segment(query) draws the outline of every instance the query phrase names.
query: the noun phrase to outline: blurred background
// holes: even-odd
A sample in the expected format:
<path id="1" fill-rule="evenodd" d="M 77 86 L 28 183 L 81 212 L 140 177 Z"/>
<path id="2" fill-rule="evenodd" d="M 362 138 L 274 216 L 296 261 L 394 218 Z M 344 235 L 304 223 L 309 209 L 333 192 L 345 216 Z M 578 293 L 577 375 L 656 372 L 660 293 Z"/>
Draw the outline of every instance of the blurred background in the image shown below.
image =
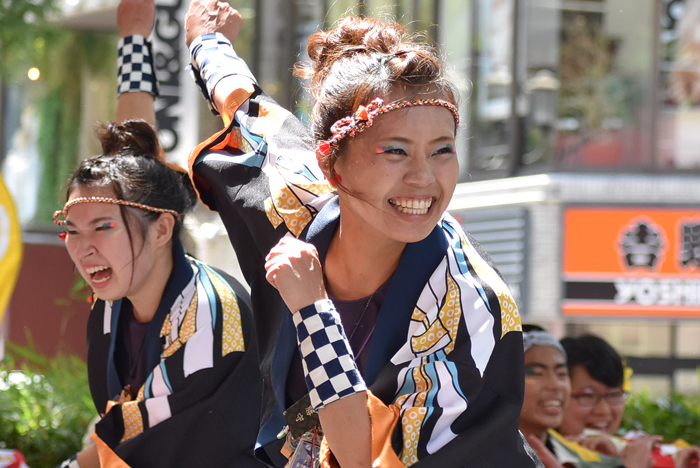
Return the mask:
<path id="1" fill-rule="evenodd" d="M 306 60 L 305 41 L 314 30 L 331 25 L 347 13 L 396 18 L 411 31 L 420 31 L 441 49 L 461 92 L 461 111 L 466 121 L 458 136 L 461 182 L 449 209 L 491 254 L 517 298 L 523 322 L 543 324 L 559 336 L 593 331 L 611 342 L 633 368 L 632 387 L 652 395 L 699 394 L 700 336 L 700 0 L 242 0 L 232 2 L 247 21 L 235 47 L 268 92 L 304 120 L 311 105 L 304 84 L 290 75 L 294 62 Z M 88 296 L 51 222 L 51 214 L 65 202 L 64 183 L 78 160 L 100 152 L 93 134 L 94 121 L 113 119 L 116 101 L 116 0 L 0 0 L 0 166 L 9 194 L 0 213 L 2 268 L 22 262 L 11 297 L 12 274 L 6 275 L 7 302 L 0 332 L 0 351 L 8 342 L 30 347 L 39 355 L 73 354 L 84 358 Z M 187 0 L 160 0 L 153 37 L 161 96 L 156 105 L 159 125 L 170 158 L 183 164 L 194 145 L 219 128 L 221 122 L 209 113 L 183 69 L 188 60 L 182 29 Z M 202 259 L 237 275 L 236 260 L 217 216 L 201 207 L 189 221 L 189 249 Z M 21 241 L 9 234 L 21 230 Z"/>

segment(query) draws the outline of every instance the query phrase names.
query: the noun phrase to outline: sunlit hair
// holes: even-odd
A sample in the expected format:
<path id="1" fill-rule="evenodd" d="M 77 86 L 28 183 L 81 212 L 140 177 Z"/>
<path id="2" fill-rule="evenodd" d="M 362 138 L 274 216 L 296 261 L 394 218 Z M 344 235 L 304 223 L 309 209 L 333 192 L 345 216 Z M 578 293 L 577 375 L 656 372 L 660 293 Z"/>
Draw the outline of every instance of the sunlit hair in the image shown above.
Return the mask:
<path id="1" fill-rule="evenodd" d="M 155 130 L 143 120 L 130 120 L 119 123 L 99 123 L 96 132 L 102 146 L 103 154 L 83 160 L 70 178 L 65 196 L 68 200 L 72 192 L 79 188 L 90 188 L 109 189 L 114 192 L 115 198 L 172 211 L 177 212 L 181 217 L 193 208 L 196 202 L 196 195 L 187 174 L 170 168 L 160 160 L 161 150 Z M 148 224 L 158 218 L 159 213 L 140 210 L 136 210 L 143 235 Z M 180 219 L 176 219 L 173 236 L 178 236 L 182 225 Z M 123 217 L 127 219 L 127 208 L 120 206 Z"/>

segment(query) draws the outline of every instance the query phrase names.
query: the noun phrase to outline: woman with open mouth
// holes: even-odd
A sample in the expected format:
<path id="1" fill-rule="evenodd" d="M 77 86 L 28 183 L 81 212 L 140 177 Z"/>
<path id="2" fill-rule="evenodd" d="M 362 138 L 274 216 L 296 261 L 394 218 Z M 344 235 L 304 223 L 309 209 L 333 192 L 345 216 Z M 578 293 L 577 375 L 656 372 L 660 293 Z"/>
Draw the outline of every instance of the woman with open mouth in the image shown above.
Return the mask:
<path id="1" fill-rule="evenodd" d="M 93 305 L 88 321 L 88 378 L 93 401 L 101 417 L 90 437 L 95 443 L 61 465 L 73 468 L 112 467 L 263 467 L 252 455 L 259 419 L 261 384 L 249 296 L 243 287 L 230 276 L 186 254 L 180 238 L 184 216 L 194 207 L 197 197 L 186 173 L 167 166 L 154 129 L 145 121 L 130 120 L 97 126 L 103 154 L 83 160 L 68 181 L 66 205 L 53 216 L 56 223 L 66 228 L 61 236 L 78 271 L 93 290 Z M 155 14 L 154 1 L 126 0 L 120 4 L 118 15 L 123 44 L 142 43 L 152 27 Z M 145 99 L 152 107 L 153 97 L 137 86 L 135 92 L 120 95 L 117 107 L 118 118 L 130 102 Z M 119 59 L 129 63 L 136 61 L 133 48 Z M 131 33 L 124 32 L 124 26 L 131 26 Z"/>

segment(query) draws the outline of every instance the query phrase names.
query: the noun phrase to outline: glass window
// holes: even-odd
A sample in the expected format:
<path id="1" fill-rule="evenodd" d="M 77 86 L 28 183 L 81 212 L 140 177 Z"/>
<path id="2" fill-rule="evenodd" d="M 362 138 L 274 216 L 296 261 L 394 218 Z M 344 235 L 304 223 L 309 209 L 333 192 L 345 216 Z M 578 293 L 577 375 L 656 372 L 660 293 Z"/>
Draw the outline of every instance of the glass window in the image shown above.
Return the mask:
<path id="1" fill-rule="evenodd" d="M 662 167 L 685 169 L 690 168 L 700 168 L 700 81 L 700 2 L 691 0 L 662 0 L 660 12 L 659 56 L 659 84 L 661 91 L 657 131 L 658 164 Z"/>
<path id="2" fill-rule="evenodd" d="M 527 171 L 553 169 L 552 163 L 564 170 L 607 167 L 646 168 L 652 166 L 651 136 L 652 120 L 654 53 L 654 0 L 564 0 L 560 2 L 537 0 L 523 6 L 521 30 L 525 48 L 517 53 L 525 62 L 521 72 L 525 79 L 520 83 L 522 106 L 518 107 L 523 128 L 518 153 L 518 164 Z"/>
<path id="3" fill-rule="evenodd" d="M 470 132 L 467 170 L 471 179 L 480 179 L 504 176 L 510 165 L 511 86 L 513 77 L 512 62 L 512 41 L 514 18 L 514 0 L 476 0 L 471 14 L 476 15 L 476 29 L 473 30 L 471 63 L 473 88 L 470 101 Z"/>
<path id="4" fill-rule="evenodd" d="M 464 2 L 460 0 L 448 0 L 441 3 L 438 21 L 439 27 L 436 31 L 435 39 L 441 46 L 446 59 L 446 63 L 451 80 L 458 86 L 459 94 L 459 102 L 462 124 L 462 128 L 458 135 L 457 150 L 460 160 L 460 181 L 469 181 L 469 142 L 471 133 L 470 120 L 470 102 L 472 90 L 470 79 L 472 75 L 470 56 L 472 49 L 472 32 L 474 19 L 471 13 L 473 1 Z"/>

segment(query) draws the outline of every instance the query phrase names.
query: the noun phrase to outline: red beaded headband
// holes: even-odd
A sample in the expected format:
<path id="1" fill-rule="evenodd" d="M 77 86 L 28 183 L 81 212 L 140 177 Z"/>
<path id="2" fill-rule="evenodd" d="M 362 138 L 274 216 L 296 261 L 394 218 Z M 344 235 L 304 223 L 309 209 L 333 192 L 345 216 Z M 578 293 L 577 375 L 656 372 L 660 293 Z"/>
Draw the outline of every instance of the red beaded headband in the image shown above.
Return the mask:
<path id="1" fill-rule="evenodd" d="M 56 225 L 65 225 L 66 223 L 65 219 L 67 216 L 69 208 L 77 204 L 86 203 L 103 203 L 119 205 L 136 208 L 157 213 L 168 213 L 174 216 L 176 219 L 180 219 L 180 214 L 174 210 L 162 208 L 158 208 L 136 202 L 119 199 L 104 197 L 78 197 L 67 202 L 64 206 L 62 210 L 55 211 L 53 215 L 53 220 Z M 64 219 L 58 219 L 61 215 Z"/>
<path id="2" fill-rule="evenodd" d="M 343 118 L 335 122 L 331 127 L 332 136 L 329 140 L 318 141 L 316 148 L 318 153 L 325 156 L 338 149 L 339 142 L 346 137 L 353 137 L 373 125 L 374 118 L 380 115 L 394 110 L 411 107 L 424 106 L 437 106 L 446 108 L 452 112 L 455 120 L 456 127 L 459 127 L 460 119 L 458 109 L 453 103 L 440 99 L 406 100 L 393 102 L 385 105 L 381 98 L 377 97 L 371 103 L 366 106 L 359 106 L 354 114 Z"/>

